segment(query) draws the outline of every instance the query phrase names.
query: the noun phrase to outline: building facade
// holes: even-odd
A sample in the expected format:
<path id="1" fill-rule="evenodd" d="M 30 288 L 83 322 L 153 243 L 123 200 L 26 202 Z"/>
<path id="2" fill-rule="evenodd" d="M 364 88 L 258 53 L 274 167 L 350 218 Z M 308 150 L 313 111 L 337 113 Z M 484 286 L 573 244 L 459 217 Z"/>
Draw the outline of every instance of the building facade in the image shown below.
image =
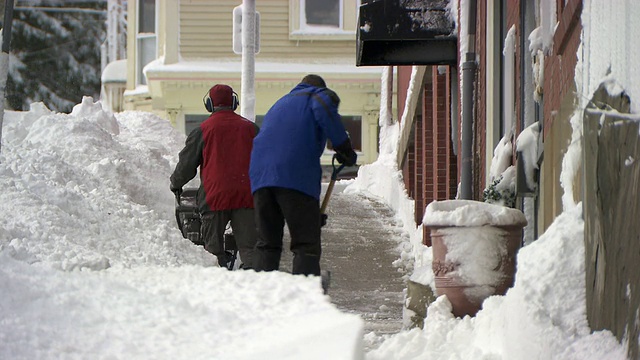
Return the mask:
<path id="1" fill-rule="evenodd" d="M 509 165 L 515 166 L 515 207 L 522 209 L 529 221 L 523 237 L 524 245 L 536 240 L 563 211 L 581 205 L 584 222 L 585 278 L 587 319 L 592 330 L 609 329 L 628 349 L 629 358 L 639 358 L 639 340 L 640 277 L 637 270 L 640 251 L 640 226 L 637 221 L 640 211 L 640 168 L 637 161 L 640 156 L 639 114 L 640 74 L 633 62 L 639 55 L 633 40 L 640 30 L 636 17 L 640 14 L 640 8 L 631 0 L 611 2 L 595 0 L 473 0 L 453 2 L 435 0 L 403 1 L 372 0 L 361 7 L 376 6 L 389 13 L 388 25 L 403 24 L 402 14 L 413 13 L 417 8 L 423 14 L 436 9 L 455 12 L 456 57 L 454 61 L 433 31 L 423 31 L 417 38 L 415 33 L 398 38 L 398 34 L 390 32 L 373 39 L 367 34 L 360 35 L 361 65 L 397 66 L 397 103 L 401 132 L 398 157 L 408 195 L 415 200 L 416 224 L 420 225 L 424 208 L 432 201 L 459 197 L 483 201 L 484 191 L 490 184 L 497 145 L 510 144 Z M 518 140 L 530 131 L 536 133 L 531 159 L 526 159 Z M 533 184 L 528 182 L 527 169 L 533 169 Z M 425 232 L 423 244 L 431 246 Z M 361 16 L 368 14 L 369 9 L 361 9 Z M 581 244 L 575 244 L 575 251 L 581 251 Z"/>
<path id="2" fill-rule="evenodd" d="M 239 0 L 221 0 L 214 2 L 203 0 L 137 0 L 128 2 L 127 89 L 124 93 L 124 109 L 152 111 L 168 119 L 181 131 L 187 133 L 208 116 L 202 102 L 203 97 L 210 87 L 218 83 L 229 84 L 241 96 L 242 56 L 233 51 L 233 10 L 243 3 Z M 263 116 L 277 99 L 290 91 L 308 73 L 320 74 L 341 99 L 340 113 L 359 156 L 358 164 L 365 164 L 377 159 L 378 133 L 378 121 L 381 68 L 359 68 L 355 66 L 357 12 L 359 4 L 357 0 L 273 0 L 254 2 L 259 18 L 258 52 L 255 56 L 254 92 L 255 98 L 255 120 L 259 125 Z M 322 159 L 324 164 L 330 164 L 332 152 L 328 149 Z"/>

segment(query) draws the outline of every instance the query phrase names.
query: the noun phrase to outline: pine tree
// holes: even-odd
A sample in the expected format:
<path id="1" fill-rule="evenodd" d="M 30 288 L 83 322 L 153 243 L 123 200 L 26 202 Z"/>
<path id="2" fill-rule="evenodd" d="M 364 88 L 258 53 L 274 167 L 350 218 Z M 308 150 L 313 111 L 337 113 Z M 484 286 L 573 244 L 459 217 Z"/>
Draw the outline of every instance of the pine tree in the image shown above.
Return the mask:
<path id="1" fill-rule="evenodd" d="M 31 8 L 19 8 L 14 11 L 13 29 L 12 33 L 10 67 L 6 93 L 8 108 L 16 110 L 28 110 L 30 103 L 41 101 L 51 110 L 62 112 L 70 112 L 75 104 L 79 103 L 84 95 L 99 99 L 101 70 L 100 47 L 106 36 L 106 1 L 32 1 L 28 3 Z"/>

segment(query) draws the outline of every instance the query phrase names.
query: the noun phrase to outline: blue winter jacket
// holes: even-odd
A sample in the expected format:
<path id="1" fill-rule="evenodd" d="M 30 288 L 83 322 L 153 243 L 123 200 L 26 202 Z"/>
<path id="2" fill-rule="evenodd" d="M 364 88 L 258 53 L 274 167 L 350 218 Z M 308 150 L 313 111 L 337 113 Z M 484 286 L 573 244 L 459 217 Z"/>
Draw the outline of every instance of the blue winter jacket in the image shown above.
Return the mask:
<path id="1" fill-rule="evenodd" d="M 319 199 L 321 190 L 321 173 L 320 158 L 325 148 L 327 137 L 335 145 L 339 145 L 349 139 L 338 113 L 339 98 L 332 90 L 300 83 L 291 92 L 278 100 L 265 115 L 260 131 L 254 139 L 250 165 L 250 177 L 252 193 L 264 187 L 280 187 L 294 189 Z"/>

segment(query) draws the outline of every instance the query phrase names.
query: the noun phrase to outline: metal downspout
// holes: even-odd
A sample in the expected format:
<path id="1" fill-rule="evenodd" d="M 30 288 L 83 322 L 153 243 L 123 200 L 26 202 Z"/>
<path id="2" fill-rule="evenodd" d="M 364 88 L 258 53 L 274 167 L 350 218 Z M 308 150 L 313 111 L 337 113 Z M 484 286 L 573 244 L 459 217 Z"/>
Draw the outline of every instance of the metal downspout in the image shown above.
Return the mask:
<path id="1" fill-rule="evenodd" d="M 477 66 L 475 60 L 476 10 L 476 0 L 470 0 L 468 3 L 469 14 L 468 21 L 468 49 L 462 67 L 462 78 L 463 82 L 462 97 L 462 105 L 463 109 L 461 130 L 462 130 L 461 165 L 461 175 L 460 198 L 469 200 L 473 198 L 472 173 L 473 175 L 473 149 L 474 109 L 475 101 L 474 97 L 476 70 Z"/>

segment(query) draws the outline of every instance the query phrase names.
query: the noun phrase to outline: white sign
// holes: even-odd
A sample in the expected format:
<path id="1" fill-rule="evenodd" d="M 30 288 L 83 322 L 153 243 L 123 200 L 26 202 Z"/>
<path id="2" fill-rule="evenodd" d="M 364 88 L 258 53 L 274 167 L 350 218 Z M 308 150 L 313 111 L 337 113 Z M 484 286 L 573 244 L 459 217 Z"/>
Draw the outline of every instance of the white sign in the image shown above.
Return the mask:
<path id="1" fill-rule="evenodd" d="M 242 7 L 241 5 L 234 8 L 233 13 L 233 38 L 232 40 L 234 53 L 238 54 L 242 54 Z M 260 38 L 259 34 L 260 24 L 260 13 L 256 11 L 255 16 L 256 25 L 255 23 L 255 34 L 254 38 L 255 46 L 255 54 L 259 53 L 260 47 Z"/>

